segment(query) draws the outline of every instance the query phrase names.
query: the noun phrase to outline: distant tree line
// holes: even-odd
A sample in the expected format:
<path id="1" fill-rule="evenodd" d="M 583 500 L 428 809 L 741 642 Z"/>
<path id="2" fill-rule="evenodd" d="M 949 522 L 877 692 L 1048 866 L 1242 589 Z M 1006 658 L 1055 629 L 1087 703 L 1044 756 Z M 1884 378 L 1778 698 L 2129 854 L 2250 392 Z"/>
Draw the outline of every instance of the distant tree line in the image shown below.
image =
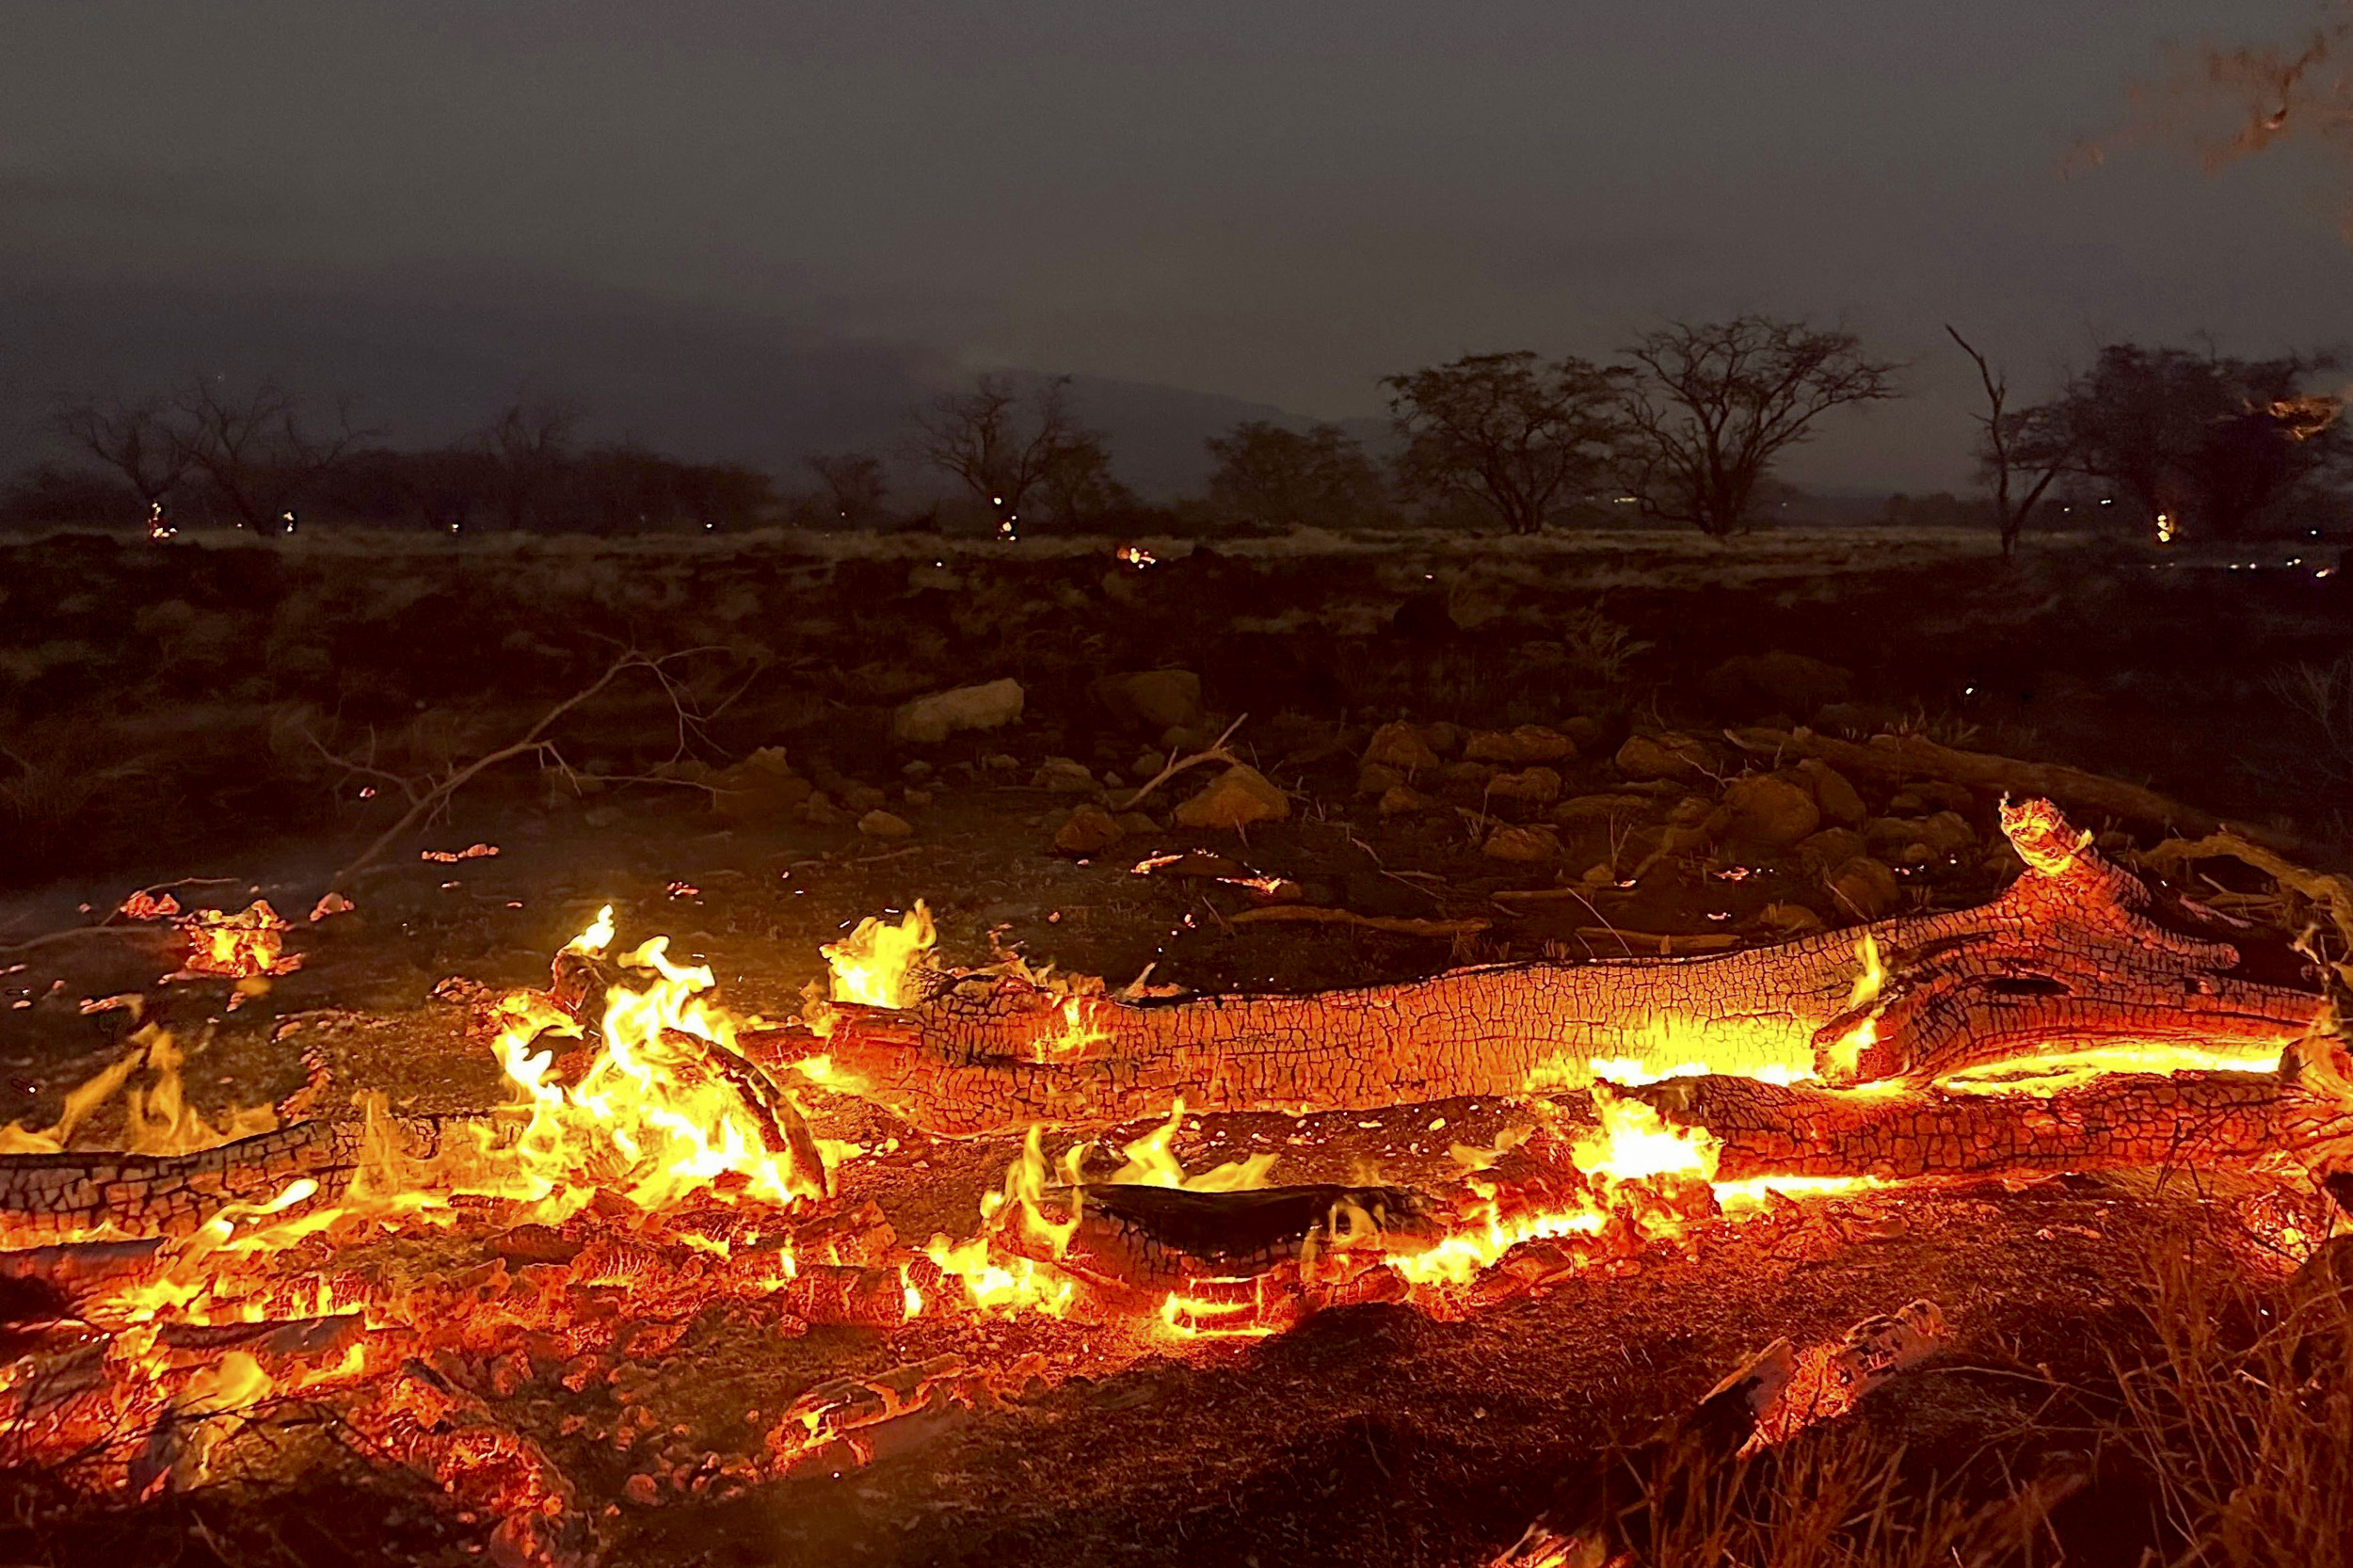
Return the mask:
<path id="1" fill-rule="evenodd" d="M 1031 531 L 1213 534 L 1440 524 L 1531 534 L 1548 527 L 1641 517 L 1721 536 L 1757 525 L 1786 490 L 1772 471 L 1833 410 L 1897 397 L 1899 365 L 1872 356 L 1853 333 L 1754 314 L 1714 323 L 1672 323 L 1639 338 L 1609 363 L 1517 351 L 1473 355 L 1385 378 L 1391 438 L 1377 454 L 1340 426 L 1244 423 L 1207 442 L 1212 468 L 1203 495 L 1149 504 L 1115 477 L 1107 439 L 1076 415 L 1068 377 L 1025 381 L 987 375 L 913 413 L 899 457 L 952 481 L 956 500 L 894 507 L 883 453 L 815 455 L 797 491 L 746 467 L 681 461 L 630 443 L 583 443 L 579 410 L 559 403 L 517 401 L 463 440 L 402 451 L 355 424 L 348 407 L 321 408 L 269 380 L 242 390 L 201 377 L 164 394 L 67 399 L 52 424 L 78 462 L 27 470 L 0 499 L 0 520 L 40 523 L 139 516 L 160 536 L 186 521 L 283 535 L 307 518 L 461 531 L 711 532 L 776 524 L 818 529 L 971 528 L 1010 539 Z M 1975 369 L 1983 399 L 1976 442 L 1985 494 L 1967 510 L 1991 520 L 2007 554 L 2033 519 L 2102 523 L 2173 537 L 2235 538 L 2332 520 L 2352 451 L 2336 397 L 2309 388 L 2334 361 L 2320 356 L 2249 360 L 2172 347 L 2111 344 L 2041 403 L 2016 398 L 2003 371 L 1949 327 Z M 1897 499 L 1889 514 L 1926 520 L 1937 508 Z"/>

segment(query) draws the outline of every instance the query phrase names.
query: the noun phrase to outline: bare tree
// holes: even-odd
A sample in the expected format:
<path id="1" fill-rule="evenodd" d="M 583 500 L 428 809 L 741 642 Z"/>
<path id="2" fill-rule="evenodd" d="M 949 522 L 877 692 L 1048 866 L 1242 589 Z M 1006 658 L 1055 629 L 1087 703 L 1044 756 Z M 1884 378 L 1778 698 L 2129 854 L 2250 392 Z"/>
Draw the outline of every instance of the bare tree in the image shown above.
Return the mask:
<path id="1" fill-rule="evenodd" d="M 887 487 L 880 459 L 871 453 L 849 453 L 811 456 L 805 460 L 824 487 L 825 501 L 840 522 L 853 527 L 865 526 L 882 519 Z"/>
<path id="2" fill-rule="evenodd" d="M 519 531 L 538 522 L 550 522 L 562 501 L 566 480 L 573 461 L 573 440 L 582 417 L 579 408 L 559 400 L 519 400 L 505 408 L 472 442 L 491 458 L 494 471 L 493 502 L 505 527 Z"/>
<path id="3" fill-rule="evenodd" d="M 1221 515 L 1257 527 L 1282 530 L 1314 527 L 1343 528 L 1382 516 L 1389 504 L 1388 486 L 1382 472 L 1355 438 L 1337 426 L 1319 424 L 1303 433 L 1264 422 L 1245 422 L 1205 444 L 1217 465 L 1208 483 L 1208 499 Z"/>
<path id="4" fill-rule="evenodd" d="M 1465 497 L 1489 509 L 1513 534 L 1535 534 L 1561 505 L 1610 473 L 1619 461 L 1626 425 L 1621 411 L 1624 374 L 1569 357 L 1548 365 L 1531 351 L 1468 356 L 1444 365 L 1385 378 L 1394 422 L 1406 445 L 1399 462 L 1400 476 L 1408 491 Z"/>
<path id="5" fill-rule="evenodd" d="M 1625 351 L 1637 366 L 1625 407 L 1634 432 L 1636 493 L 1650 515 L 1694 524 L 1708 535 L 1726 535 L 1747 524 L 1758 486 L 1780 453 L 1808 438 L 1814 421 L 1833 408 L 1899 396 L 1892 376 L 1900 365 L 1866 359 L 1859 339 L 1844 331 L 1813 329 L 1806 323 L 1749 315 L 1719 323 L 1677 322 L 1648 334 Z"/>
<path id="6" fill-rule="evenodd" d="M 143 503 L 150 531 L 163 537 L 169 534 L 165 509 L 170 493 L 186 473 L 194 458 L 186 429 L 174 420 L 172 408 L 162 397 L 130 398 L 104 396 L 66 403 L 53 414 L 52 426 L 65 439 L 122 475 Z"/>
<path id="7" fill-rule="evenodd" d="M 293 531 L 299 503 L 311 487 L 369 434 L 352 426 L 347 405 L 338 405 L 330 430 L 306 424 L 300 398 L 279 383 L 265 379 L 246 395 L 232 394 L 216 377 L 194 377 L 173 402 L 174 411 L 186 426 L 189 457 L 236 514 L 240 524 L 265 536 Z"/>
<path id="8" fill-rule="evenodd" d="M 1945 330 L 1977 366 L 1987 400 L 1987 412 L 1977 417 L 1981 432 L 1979 449 L 1981 468 L 1992 488 L 2002 555 L 2007 558 L 2013 554 L 2024 525 L 2052 486 L 2068 471 L 2079 444 L 2072 423 L 2054 406 L 2019 409 L 2009 408 L 2007 376 L 1993 369 L 1983 355 L 1948 324 Z M 2021 482 L 2026 487 L 2023 495 L 2013 493 Z"/>
<path id="9" fill-rule="evenodd" d="M 983 376 L 970 392 L 945 394 L 916 418 L 915 455 L 960 479 L 989 510 L 999 538 L 1016 538 L 1024 503 L 1058 470 L 1091 465 L 1102 456 L 1102 437 L 1080 424 L 1067 406 L 1068 376 L 1049 380 L 1033 397 L 1024 399 L 1003 376 Z"/>

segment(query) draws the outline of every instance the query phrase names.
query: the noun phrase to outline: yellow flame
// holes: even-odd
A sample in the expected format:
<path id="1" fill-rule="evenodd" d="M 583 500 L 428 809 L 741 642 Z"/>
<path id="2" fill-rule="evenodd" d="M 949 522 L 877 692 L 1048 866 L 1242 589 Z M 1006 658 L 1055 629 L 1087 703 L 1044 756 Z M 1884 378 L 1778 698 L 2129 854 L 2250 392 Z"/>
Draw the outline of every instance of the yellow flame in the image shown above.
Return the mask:
<path id="1" fill-rule="evenodd" d="M 908 981 L 936 940 L 936 925 L 926 904 L 920 899 L 895 926 L 872 916 L 862 920 L 847 937 L 820 948 L 832 971 L 832 1000 L 895 1009 L 904 1007 L 915 1000 Z"/>

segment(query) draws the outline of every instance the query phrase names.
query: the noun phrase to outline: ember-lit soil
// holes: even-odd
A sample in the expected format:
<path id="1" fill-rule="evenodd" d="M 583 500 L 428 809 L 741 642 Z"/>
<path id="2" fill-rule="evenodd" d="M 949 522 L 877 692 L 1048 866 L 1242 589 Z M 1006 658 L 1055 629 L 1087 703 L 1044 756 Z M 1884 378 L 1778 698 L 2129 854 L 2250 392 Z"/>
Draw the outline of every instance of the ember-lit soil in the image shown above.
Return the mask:
<path id="1" fill-rule="evenodd" d="M 549 984 L 549 959 L 610 906 L 621 948 L 662 934 L 737 1017 L 794 1018 L 856 920 L 927 904 L 944 964 L 980 967 L 1012 947 L 1033 968 L 1209 991 L 1305 991 L 1397 981 L 1479 960 L 1715 952 L 1879 915 L 1981 904 L 2018 873 L 1991 790 L 1855 777 L 1861 818 L 1760 843 L 1710 812 L 1749 760 L 1717 738 L 1728 723 L 1867 735 L 1910 725 L 1954 745 L 2103 770 L 2296 839 L 2302 857 L 2332 866 L 2347 766 L 2271 678 L 2343 645 L 2345 584 L 2298 569 L 2169 571 L 2142 555 L 2043 548 L 2009 572 L 1950 546 L 1834 575 L 1786 552 L 1735 563 L 1424 555 L 1175 559 L 1140 572 L 1098 555 L 760 561 L 741 555 L 467 560 L 51 544 L 2 546 L 16 769 L 0 929 L 0 1122 L 44 1129 L 145 1024 L 177 1040 L 189 1100 L 211 1126 L 324 1081 L 323 1110 L 376 1089 L 399 1113 L 472 1112 L 518 1099 L 485 1022 L 501 993 Z M 1777 1200 L 1562 1269 L 1503 1267 L 1400 1304 L 1332 1306 L 1268 1337 L 1179 1336 L 1158 1317 L 1084 1300 L 1065 1318 L 979 1307 L 945 1281 L 898 1327 L 800 1326 L 761 1303 L 716 1295 L 640 1356 L 458 1355 L 441 1369 L 546 1453 L 606 1563 L 1479 1563 L 1777 1336 L 1804 1350 L 1921 1298 L 1942 1311 L 1942 1348 L 1859 1408 L 1916 1473 L 1981 1488 L 2092 1450 L 2114 1363 L 2146 1342 L 2153 1262 L 2170 1257 L 2275 1283 L 2329 1230 L 2327 1203 L 2268 1177 L 2179 1171 L 1946 1180 Z M 56 1561 L 481 1561 L 494 1521 L 299 1405 L 230 1433 L 193 1489 L 90 1496 L 37 1468 L 10 1472 L 24 1511 L 1 1511 L 0 1560 Z M 1272 1154 L 1272 1181 L 1459 1186 L 1457 1145 L 1489 1149 L 1542 1115 L 1572 1133 L 1594 1122 L 1582 1092 L 1307 1114 L 1186 1115 L 1168 1149 L 1186 1173 Z M 782 1074 L 835 1163 L 840 1211 L 876 1205 L 904 1256 L 974 1234 L 1023 1137 L 932 1138 L 863 1098 Z M 305 920 L 331 877 L 407 805 L 397 783 L 514 740 L 628 646 L 655 654 L 721 645 L 683 702 L 644 682 L 553 732 L 570 774 L 526 756 L 490 770 L 344 887 L 353 907 Z M 1244 712 L 1232 744 L 1291 794 L 1289 817 L 1230 831 L 1171 821 L 1214 764 L 1162 785 L 1103 847 L 1054 850 L 1077 806 L 1123 807 L 1147 760 L 1202 748 Z M 769 1435 L 808 1389 L 948 1356 L 977 1378 L 968 1395 L 781 1463 Z M 167 889 L 184 911 L 273 905 L 296 965 L 245 981 L 194 971 L 183 926 L 114 913 L 134 888 Z M 2150 1496 L 2128 1464 L 2104 1456 L 2049 1527 L 2067 1561 L 2133 1563 L 2149 1540 Z M 492 1295 L 507 1288 L 493 1222 L 369 1239 L 370 1265 Z M 925 744 L 888 738 L 894 703 L 1009 675 L 1028 690 L 1020 720 Z M 1577 735 L 1544 799 L 1498 798 L 1465 738 L 1527 724 Z M 1368 738 L 1397 717 L 1449 722 L 1414 807 L 1363 787 Z M 2302 975 L 2266 883 L 2213 863 L 2198 890 L 2249 918 L 2248 972 Z M 1095 677 L 1170 666 L 1203 676 L 1199 711 L 1158 727 L 1089 695 Z M 1709 771 L 1644 779 L 1621 746 L 1669 727 L 1720 746 Z M 1271 903 L 1409 922 L 1483 922 L 1436 935 L 1243 918 Z M 1047 1157 L 1086 1141 L 1106 1169 L 1160 1120 L 1048 1128 Z M 782 745 L 798 784 L 772 802 L 725 771 L 760 746 Z M 1725 658 L 1773 649 L 1824 661 L 1791 677 L 1722 674 Z M 119 1097 L 89 1113 L 70 1146 L 119 1146 L 126 1117 Z M 2124 856 L 2164 831 L 2089 811 L 2078 818 Z M 1493 848 L 1505 825 L 1551 836 L 1535 859 Z M 1641 651 L 1596 647 L 1595 603 Z"/>

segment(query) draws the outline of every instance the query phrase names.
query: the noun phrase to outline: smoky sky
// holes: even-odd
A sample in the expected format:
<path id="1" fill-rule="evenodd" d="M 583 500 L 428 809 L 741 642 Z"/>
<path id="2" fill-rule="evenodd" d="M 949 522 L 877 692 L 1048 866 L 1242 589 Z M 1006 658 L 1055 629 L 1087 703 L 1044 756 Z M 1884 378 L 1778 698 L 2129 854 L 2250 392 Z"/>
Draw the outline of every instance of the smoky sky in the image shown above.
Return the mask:
<path id="1" fill-rule="evenodd" d="M 1000 364 L 1176 388 L 1335 419 L 1380 412 L 1379 376 L 1467 352 L 1523 346 L 1601 357 L 1658 318 L 1757 310 L 1842 323 L 1912 367 L 1908 403 L 1840 420 L 1789 466 L 1801 482 L 1932 488 L 1966 482 L 1971 383 L 1941 330 L 1951 320 L 2039 392 L 2101 339 L 2212 340 L 2226 352 L 2265 353 L 2345 340 L 2353 260 L 2339 229 L 2345 173 L 2292 149 L 2209 176 L 2177 152 L 2149 148 L 2063 176 L 2070 146 L 2115 128 L 2165 42 L 2291 37 L 2314 17 L 2310 0 L 1548 0 L 1404 4 L 665 0 L 111 3 L 0 4 L 0 267 L 22 298 L 83 302 L 0 322 L 18 396 L 69 368 L 100 378 L 140 345 L 81 324 L 150 313 L 278 342 L 272 299 L 396 322 L 404 300 L 483 295 L 578 309 L 540 339 L 593 337 L 601 311 L 687 312 L 707 329 L 675 346 L 683 383 L 712 339 L 798 344 L 839 376 L 884 362 L 908 386 Z M 430 379 L 390 327 L 347 363 L 352 391 Z M 788 399 L 803 419 L 827 403 L 822 380 Z M 880 407 L 876 381 L 837 401 Z"/>

